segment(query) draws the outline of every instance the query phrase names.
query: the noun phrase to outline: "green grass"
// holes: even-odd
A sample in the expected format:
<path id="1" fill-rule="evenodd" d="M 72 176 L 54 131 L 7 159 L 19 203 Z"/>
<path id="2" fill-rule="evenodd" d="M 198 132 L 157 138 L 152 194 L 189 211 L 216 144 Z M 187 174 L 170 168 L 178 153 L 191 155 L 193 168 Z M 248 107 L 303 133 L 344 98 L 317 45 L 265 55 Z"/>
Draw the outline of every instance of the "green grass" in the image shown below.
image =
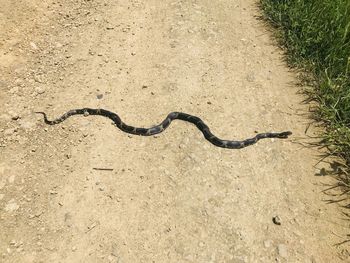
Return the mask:
<path id="1" fill-rule="evenodd" d="M 315 118 L 325 124 L 324 143 L 328 146 L 331 153 L 343 158 L 348 167 L 344 170 L 346 177 L 342 176 L 344 184 L 350 188 L 350 93 L 350 0 L 260 0 L 260 5 L 266 18 L 274 27 L 278 28 L 278 40 L 286 49 L 287 59 L 289 64 L 305 70 L 311 78 L 312 88 L 306 92 L 311 99 L 317 101 L 317 108 L 314 114 Z"/>

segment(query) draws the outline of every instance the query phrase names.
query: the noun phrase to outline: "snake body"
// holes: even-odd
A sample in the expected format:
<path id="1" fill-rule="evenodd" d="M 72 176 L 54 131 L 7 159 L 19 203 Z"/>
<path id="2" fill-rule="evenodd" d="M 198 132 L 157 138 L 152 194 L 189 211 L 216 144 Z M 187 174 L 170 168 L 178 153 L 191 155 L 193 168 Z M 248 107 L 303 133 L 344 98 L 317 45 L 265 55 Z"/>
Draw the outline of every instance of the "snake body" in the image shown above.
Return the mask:
<path id="1" fill-rule="evenodd" d="M 116 113 L 103 109 L 81 108 L 83 109 L 75 109 L 67 112 L 57 119 L 52 120 L 48 120 L 45 112 L 35 112 L 43 115 L 46 124 L 51 125 L 59 124 L 68 118 L 74 115 L 82 115 L 86 116 L 91 115 L 98 115 L 106 117 L 112 120 L 119 129 L 127 133 L 144 136 L 151 136 L 162 132 L 169 126 L 172 121 L 176 119 L 192 123 L 201 131 L 207 140 L 216 146 L 224 148 L 235 149 L 239 149 L 254 144 L 261 139 L 268 138 L 276 138 L 285 139 L 293 133 L 289 131 L 274 133 L 260 133 L 253 137 L 241 141 L 229 140 L 223 140 L 217 137 L 212 133 L 207 125 L 199 117 L 180 112 L 170 112 L 167 116 L 160 124 L 149 128 L 139 128 L 127 125 L 121 119 Z"/>

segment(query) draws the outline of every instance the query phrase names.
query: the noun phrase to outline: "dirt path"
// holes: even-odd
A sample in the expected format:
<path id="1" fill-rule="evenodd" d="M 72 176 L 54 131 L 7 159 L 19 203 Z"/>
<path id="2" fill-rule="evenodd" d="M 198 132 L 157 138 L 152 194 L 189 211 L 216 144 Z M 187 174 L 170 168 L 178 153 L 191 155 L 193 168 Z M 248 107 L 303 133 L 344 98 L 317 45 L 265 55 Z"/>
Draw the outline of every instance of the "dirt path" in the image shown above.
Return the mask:
<path id="1" fill-rule="evenodd" d="M 333 246 L 344 240 L 347 227 L 338 208 L 321 200 L 330 198 L 320 193 L 331 178 L 314 176 L 322 166 L 314 167 L 318 160 L 317 152 L 293 143 L 303 136 L 309 120 L 299 114 L 307 112 L 308 106 L 300 104 L 304 97 L 296 94 L 295 75 L 288 70 L 264 25 L 257 18 L 256 1 L 194 1 L 158 1 L 154 0 L 110 1 L 17 1 L 1 0 L 0 24 L 4 30 L 0 32 L 0 104 L 0 262 L 340 262 L 350 258 L 345 246 Z M 58 126 L 47 127 L 33 111 L 44 110 L 53 118 L 71 108 L 88 107 L 101 107 L 115 111 L 131 125 L 148 126 L 159 122 L 171 111 L 183 111 L 202 117 L 219 137 L 244 139 L 255 132 L 293 130 L 293 138 L 286 140 L 265 140 L 242 150 L 227 150 L 214 147 L 206 141 L 193 125 L 176 121 L 163 133 L 153 138 L 129 136 L 113 127 L 107 119 L 95 117 L 75 117 Z M 282 225 L 275 225 L 271 219 L 278 214 Z M 110 168 L 114 171 L 101 171 L 93 168 Z"/>

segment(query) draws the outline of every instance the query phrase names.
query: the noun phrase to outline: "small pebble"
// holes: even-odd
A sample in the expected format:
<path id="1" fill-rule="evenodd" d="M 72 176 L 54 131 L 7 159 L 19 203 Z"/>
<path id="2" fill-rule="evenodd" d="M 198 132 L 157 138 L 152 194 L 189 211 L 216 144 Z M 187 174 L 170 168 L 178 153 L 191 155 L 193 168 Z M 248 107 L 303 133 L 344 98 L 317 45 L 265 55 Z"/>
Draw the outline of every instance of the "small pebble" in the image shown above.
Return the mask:
<path id="1" fill-rule="evenodd" d="M 37 45 L 33 42 L 30 42 L 30 46 L 35 50 L 39 49 L 38 48 Z"/>
<path id="2" fill-rule="evenodd" d="M 281 218 L 280 220 L 279 216 L 274 216 L 272 219 L 273 223 L 276 225 L 281 225 Z"/>
<path id="3" fill-rule="evenodd" d="M 11 199 L 6 205 L 5 207 L 5 211 L 10 212 L 16 211 L 19 207 L 19 205 L 13 200 L 15 199 Z"/>
<path id="4" fill-rule="evenodd" d="M 108 261 L 111 262 L 116 262 L 116 257 L 112 255 L 109 255 L 108 257 Z M 118 260 L 118 262 L 119 262 L 119 261 Z"/>
<path id="5" fill-rule="evenodd" d="M 278 254 L 282 257 L 285 258 L 287 258 L 288 254 L 287 252 L 287 248 L 286 245 L 282 244 L 279 244 L 277 247 Z"/>
<path id="6" fill-rule="evenodd" d="M 35 91 L 37 94 L 41 94 L 45 93 L 45 88 L 41 87 L 37 87 L 36 86 Z"/>
<path id="7" fill-rule="evenodd" d="M 39 75 L 35 75 L 34 77 L 34 81 L 39 83 L 43 83 L 43 80 L 41 76 Z"/>
<path id="8" fill-rule="evenodd" d="M 14 115 L 10 118 L 13 120 L 17 120 L 21 117 L 17 114 Z"/>
<path id="9" fill-rule="evenodd" d="M 4 129 L 4 134 L 5 136 L 9 136 L 13 134 L 18 130 L 14 128 L 10 128 L 5 130 Z"/>
<path id="10" fill-rule="evenodd" d="M 267 248 L 271 247 L 272 243 L 272 240 L 265 240 L 264 242 L 264 246 Z"/>
<path id="11" fill-rule="evenodd" d="M 103 98 L 103 94 L 99 94 L 95 97 L 97 97 L 97 99 L 102 99 Z"/>
<path id="12" fill-rule="evenodd" d="M 19 114 L 17 112 L 10 110 L 8 113 L 10 116 L 12 120 L 16 120 L 20 118 Z"/>

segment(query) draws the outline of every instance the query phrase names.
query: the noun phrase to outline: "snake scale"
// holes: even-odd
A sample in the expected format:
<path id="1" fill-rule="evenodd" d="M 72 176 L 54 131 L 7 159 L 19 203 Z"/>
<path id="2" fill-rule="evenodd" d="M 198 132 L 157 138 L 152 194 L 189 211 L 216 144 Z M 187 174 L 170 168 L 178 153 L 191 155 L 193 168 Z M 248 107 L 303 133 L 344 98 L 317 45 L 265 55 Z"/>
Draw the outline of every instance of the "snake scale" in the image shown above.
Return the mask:
<path id="1" fill-rule="evenodd" d="M 144 136 L 151 136 L 162 132 L 169 126 L 172 121 L 176 119 L 192 123 L 201 131 L 207 140 L 216 146 L 224 148 L 235 149 L 239 149 L 254 144 L 261 139 L 268 138 L 276 138 L 285 139 L 293 133 L 289 131 L 274 133 L 258 133 L 255 137 L 246 139 L 241 141 L 225 140 L 220 139 L 213 134 L 205 123 L 198 117 L 186 113 L 178 112 L 170 112 L 167 116 L 160 124 L 149 128 L 139 128 L 127 125 L 121 119 L 116 113 L 103 109 L 81 108 L 83 109 L 75 109 L 67 112 L 57 119 L 52 120 L 48 120 L 47 115 L 43 112 L 35 112 L 43 115 L 46 124 L 51 125 L 59 124 L 68 118 L 74 115 L 82 115 L 86 116 L 91 115 L 98 115 L 106 117 L 112 120 L 119 129 L 127 133 Z"/>

